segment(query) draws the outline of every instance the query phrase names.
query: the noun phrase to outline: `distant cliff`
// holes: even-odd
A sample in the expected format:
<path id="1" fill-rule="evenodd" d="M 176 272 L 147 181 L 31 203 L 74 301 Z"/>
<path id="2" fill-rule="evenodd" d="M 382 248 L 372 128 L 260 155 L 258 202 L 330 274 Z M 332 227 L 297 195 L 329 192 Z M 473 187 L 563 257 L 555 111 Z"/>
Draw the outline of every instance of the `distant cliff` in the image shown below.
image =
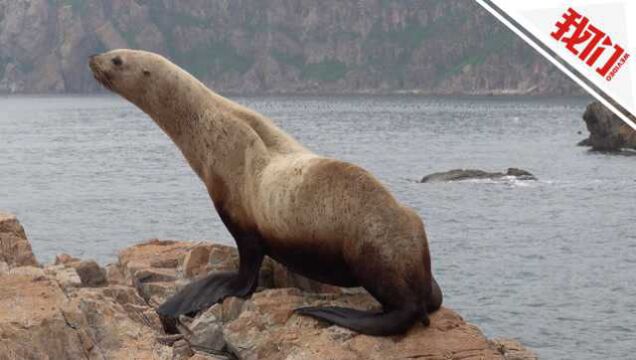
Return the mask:
<path id="1" fill-rule="evenodd" d="M 446 94 L 565 94 L 580 93 L 579 88 L 472 1 L 462 0 L 179 0 L 0 0 L 0 92 L 34 93 L 93 92 L 99 89 L 86 67 L 87 55 L 105 50 L 122 47 L 146 49 L 164 54 L 219 91 L 243 93 L 315 93 L 319 92 L 378 93 L 412 92 Z"/>

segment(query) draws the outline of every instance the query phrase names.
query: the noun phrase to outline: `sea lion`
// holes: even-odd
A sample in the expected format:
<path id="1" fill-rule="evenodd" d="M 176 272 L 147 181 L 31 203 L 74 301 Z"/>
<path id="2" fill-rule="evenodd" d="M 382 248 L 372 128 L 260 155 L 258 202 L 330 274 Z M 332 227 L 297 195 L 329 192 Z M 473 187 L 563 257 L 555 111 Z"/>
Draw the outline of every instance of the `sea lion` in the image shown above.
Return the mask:
<path id="1" fill-rule="evenodd" d="M 150 116 L 177 145 L 194 171 L 205 184 L 219 216 L 236 242 L 240 259 L 239 272 L 214 274 L 192 282 L 157 309 L 167 331 L 174 331 L 173 322 L 179 315 L 196 313 L 230 296 L 247 297 L 255 290 L 262 260 L 266 254 L 299 274 L 321 282 L 344 287 L 363 286 L 382 306 L 382 312 L 370 312 L 338 307 L 304 307 L 295 311 L 365 334 L 386 335 L 404 333 L 417 319 L 428 325 L 428 314 L 440 308 L 442 293 L 432 274 L 427 239 L 422 221 L 414 211 L 400 204 L 374 176 L 356 165 L 314 154 L 280 129 L 268 118 L 216 94 L 187 72 L 160 55 L 137 50 L 115 50 L 90 57 L 90 67 L 96 79 L 107 88 L 133 103 Z"/>

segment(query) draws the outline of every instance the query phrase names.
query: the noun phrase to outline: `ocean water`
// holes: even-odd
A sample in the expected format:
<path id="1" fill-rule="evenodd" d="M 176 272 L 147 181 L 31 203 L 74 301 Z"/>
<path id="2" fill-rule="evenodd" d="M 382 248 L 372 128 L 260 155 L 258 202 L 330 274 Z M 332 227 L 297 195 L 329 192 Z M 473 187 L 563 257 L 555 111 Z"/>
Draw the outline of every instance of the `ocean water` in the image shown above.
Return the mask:
<path id="1" fill-rule="evenodd" d="M 459 311 L 466 319 L 479 325 L 489 336 L 514 336 L 538 352 L 542 359 L 629 359 L 636 350 L 636 156 L 599 154 L 574 145 L 586 135 L 581 116 L 588 98 L 447 98 L 407 96 L 311 97 L 235 97 L 238 101 L 264 113 L 314 151 L 362 165 L 382 180 L 401 201 L 416 209 L 425 221 L 436 276 L 444 291 L 446 305 Z M 152 237 L 232 243 L 215 212 L 205 190 L 170 140 L 143 113 L 117 97 L 0 97 L 0 209 L 18 214 L 40 260 L 51 261 L 56 253 L 65 252 L 105 263 L 114 259 L 118 249 Z M 508 166 L 530 170 L 539 178 L 539 182 L 483 181 L 419 184 L 414 181 L 432 172 L 464 167 L 503 172 Z"/>

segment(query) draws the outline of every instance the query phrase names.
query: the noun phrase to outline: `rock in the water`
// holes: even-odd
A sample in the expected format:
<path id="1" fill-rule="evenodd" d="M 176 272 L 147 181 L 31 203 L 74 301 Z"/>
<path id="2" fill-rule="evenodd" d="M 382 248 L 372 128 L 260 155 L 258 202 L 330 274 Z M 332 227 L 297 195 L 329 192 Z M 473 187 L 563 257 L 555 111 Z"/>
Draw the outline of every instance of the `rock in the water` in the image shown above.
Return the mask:
<path id="1" fill-rule="evenodd" d="M 15 216 L 12 214 L 0 212 L 0 261 L 6 262 L 10 267 L 23 266 L 39 266 L 34 255 L 30 244 L 27 239 L 25 231 Z"/>
<path id="2" fill-rule="evenodd" d="M 420 182 L 422 183 L 433 182 L 445 182 L 466 180 L 479 179 L 488 179 L 492 180 L 501 179 L 507 177 L 513 177 L 519 180 L 538 180 L 535 176 L 529 172 L 518 168 L 508 168 L 505 173 L 499 172 L 489 172 L 473 169 L 456 169 L 444 172 L 433 173 L 422 178 Z"/>
<path id="3" fill-rule="evenodd" d="M 629 126 L 616 115 L 599 102 L 594 102 L 588 105 L 583 115 L 583 119 L 590 134 L 589 138 L 580 142 L 579 145 L 584 146 L 591 146 L 593 150 L 604 151 L 618 151 L 622 149 L 636 149 L 636 131 Z"/>

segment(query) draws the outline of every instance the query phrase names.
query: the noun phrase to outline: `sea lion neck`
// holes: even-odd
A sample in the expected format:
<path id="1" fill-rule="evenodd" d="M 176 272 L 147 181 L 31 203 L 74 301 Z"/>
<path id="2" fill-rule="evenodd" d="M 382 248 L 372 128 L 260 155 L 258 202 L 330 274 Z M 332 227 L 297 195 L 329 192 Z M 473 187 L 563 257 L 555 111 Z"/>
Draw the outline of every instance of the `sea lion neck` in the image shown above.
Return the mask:
<path id="1" fill-rule="evenodd" d="M 184 157 L 198 176 L 203 179 L 211 193 L 219 190 L 219 185 L 212 189 L 210 184 L 222 184 L 237 195 L 240 191 L 232 189 L 242 182 L 243 173 L 255 167 L 264 167 L 268 161 L 269 149 L 261 135 L 272 145 L 272 150 L 285 147 L 274 140 L 287 135 L 270 123 L 266 118 L 243 107 L 215 93 L 191 75 L 180 69 L 175 69 L 173 73 L 168 73 L 163 87 L 148 88 L 148 95 L 138 104 L 171 139 L 181 151 Z"/>

